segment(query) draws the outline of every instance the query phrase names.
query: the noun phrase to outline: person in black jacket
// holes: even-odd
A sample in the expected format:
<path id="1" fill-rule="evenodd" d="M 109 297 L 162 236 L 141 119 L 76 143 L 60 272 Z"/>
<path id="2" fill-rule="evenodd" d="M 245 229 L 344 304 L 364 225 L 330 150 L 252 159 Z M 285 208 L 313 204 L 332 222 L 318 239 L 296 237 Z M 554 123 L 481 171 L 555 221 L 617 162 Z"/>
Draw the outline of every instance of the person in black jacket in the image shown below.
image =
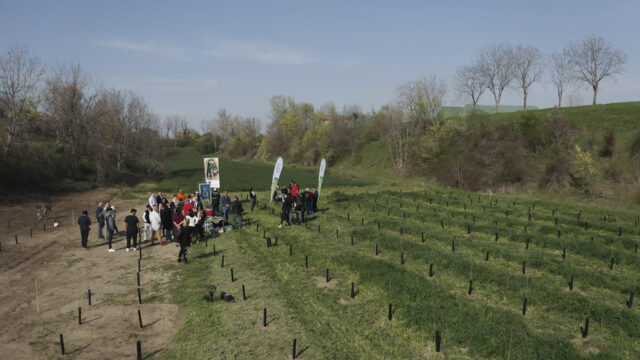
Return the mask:
<path id="1" fill-rule="evenodd" d="M 136 251 L 138 234 L 139 220 L 136 215 L 136 209 L 131 209 L 130 214 L 124 220 L 125 224 L 126 236 L 126 251 Z"/>
<path id="2" fill-rule="evenodd" d="M 233 222 L 233 226 L 234 228 L 238 227 L 242 227 L 242 214 L 244 210 L 240 201 L 239 200 L 238 196 L 235 196 L 233 201 L 230 206 L 230 210 L 232 214 Z M 236 220 L 239 220 L 238 225 L 235 224 L 237 224 Z"/>
<path id="3" fill-rule="evenodd" d="M 185 217 L 181 223 L 180 221 L 177 234 L 178 242 L 179 240 L 180 250 L 178 256 L 178 262 L 182 262 L 184 258 L 184 263 L 188 263 L 187 256 L 187 247 L 190 246 L 190 239 L 189 232 L 188 221 Z"/>
<path id="4" fill-rule="evenodd" d="M 291 225 L 290 218 L 291 205 L 292 203 L 290 198 L 287 194 L 283 194 L 282 197 L 282 204 L 281 215 L 280 213 L 281 218 L 279 228 L 282 228 L 284 220 L 285 221 L 286 221 L 288 225 Z"/>
<path id="5" fill-rule="evenodd" d="M 249 194 L 251 201 L 251 211 L 253 212 L 255 205 L 256 207 L 257 201 L 257 196 L 253 188 L 251 186 Z"/>
<path id="6" fill-rule="evenodd" d="M 221 196 L 219 190 L 215 188 L 211 195 L 212 201 L 212 215 L 216 217 L 220 210 L 220 204 Z"/>
<path id="7" fill-rule="evenodd" d="M 173 227 L 172 211 L 168 206 L 162 205 L 161 207 L 160 214 L 162 226 L 165 236 L 166 242 L 169 243 L 172 241 Z"/>
<path id="8" fill-rule="evenodd" d="M 78 222 L 79 227 L 80 225 L 81 239 L 81 244 L 83 248 L 88 248 L 88 237 L 90 229 L 91 222 L 89 216 L 88 218 L 88 213 L 86 210 L 82 212 L 82 216 L 79 217 Z"/>

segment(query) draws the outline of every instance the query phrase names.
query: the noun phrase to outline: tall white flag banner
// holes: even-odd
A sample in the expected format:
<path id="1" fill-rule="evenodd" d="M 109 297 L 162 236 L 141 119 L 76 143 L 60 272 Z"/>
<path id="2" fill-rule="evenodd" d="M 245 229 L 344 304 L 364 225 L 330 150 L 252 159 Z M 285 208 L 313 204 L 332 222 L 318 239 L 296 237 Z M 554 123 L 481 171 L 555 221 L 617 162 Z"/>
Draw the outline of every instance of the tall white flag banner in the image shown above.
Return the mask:
<path id="1" fill-rule="evenodd" d="M 325 172 L 326 168 L 326 162 L 324 158 L 321 161 L 319 170 L 318 187 L 318 193 L 320 193 Z"/>
<path id="2" fill-rule="evenodd" d="M 271 189 L 270 204 L 273 200 L 273 196 L 272 195 L 276 189 L 281 172 L 283 168 L 283 158 L 279 157 L 276 162 L 274 169 L 272 180 Z"/>

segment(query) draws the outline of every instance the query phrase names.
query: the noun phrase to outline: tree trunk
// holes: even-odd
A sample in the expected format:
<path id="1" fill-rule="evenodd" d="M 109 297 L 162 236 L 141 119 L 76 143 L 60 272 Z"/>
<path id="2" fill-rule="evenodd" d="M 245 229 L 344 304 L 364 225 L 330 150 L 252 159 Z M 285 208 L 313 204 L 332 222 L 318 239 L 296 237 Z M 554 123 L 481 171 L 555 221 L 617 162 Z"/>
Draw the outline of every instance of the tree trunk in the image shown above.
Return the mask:
<path id="1" fill-rule="evenodd" d="M 561 102 L 562 104 L 562 92 L 563 94 L 562 90 L 559 89 L 558 92 L 558 108 L 561 108 L 562 107 Z"/>
<path id="2" fill-rule="evenodd" d="M 528 91 L 524 90 L 524 98 L 523 111 L 526 111 L 527 103 L 527 92 Z"/>
<path id="3" fill-rule="evenodd" d="M 593 105 L 596 105 L 597 93 L 598 90 L 597 85 L 595 86 L 593 86 Z"/>

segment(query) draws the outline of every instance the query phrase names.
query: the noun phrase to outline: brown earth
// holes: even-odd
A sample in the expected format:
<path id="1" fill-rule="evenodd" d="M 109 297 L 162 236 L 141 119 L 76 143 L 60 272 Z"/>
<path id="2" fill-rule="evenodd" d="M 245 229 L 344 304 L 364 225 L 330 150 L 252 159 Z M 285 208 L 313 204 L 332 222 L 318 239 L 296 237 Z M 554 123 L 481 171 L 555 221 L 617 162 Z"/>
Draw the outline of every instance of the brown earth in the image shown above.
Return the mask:
<path id="1" fill-rule="evenodd" d="M 108 253 L 106 243 L 97 239 L 98 227 L 95 223 L 95 210 L 98 201 L 112 198 L 119 190 L 105 188 L 84 193 L 68 195 L 51 199 L 52 213 L 63 226 L 53 229 L 54 218 L 35 222 L 35 204 L 17 204 L 0 207 L 1 250 L 0 258 L 0 359 L 51 359 L 61 357 L 59 334 L 64 334 L 65 358 L 80 359 L 134 359 L 136 355 L 136 340 L 141 340 L 144 358 L 151 357 L 173 346 L 171 339 L 182 319 L 182 310 L 170 301 L 166 294 L 176 265 L 177 249 L 174 244 L 163 246 L 144 244 L 141 266 L 141 288 L 143 304 L 138 305 L 137 278 L 139 252 L 125 252 L 125 238 L 121 235 L 114 239 L 115 253 Z M 132 207 L 138 208 L 140 219 L 144 201 L 111 199 L 118 212 L 117 218 L 118 228 L 124 230 L 124 218 Z M 89 249 L 83 249 L 80 244 L 80 233 L 76 221 L 82 210 L 87 210 L 93 223 L 89 238 Z M 140 329 L 137 309 L 141 310 L 144 328 Z M 78 307 L 82 308 L 82 325 L 78 324 Z M 92 294 L 92 306 L 88 306 L 88 288 Z M 17 234 L 18 244 L 14 243 Z"/>

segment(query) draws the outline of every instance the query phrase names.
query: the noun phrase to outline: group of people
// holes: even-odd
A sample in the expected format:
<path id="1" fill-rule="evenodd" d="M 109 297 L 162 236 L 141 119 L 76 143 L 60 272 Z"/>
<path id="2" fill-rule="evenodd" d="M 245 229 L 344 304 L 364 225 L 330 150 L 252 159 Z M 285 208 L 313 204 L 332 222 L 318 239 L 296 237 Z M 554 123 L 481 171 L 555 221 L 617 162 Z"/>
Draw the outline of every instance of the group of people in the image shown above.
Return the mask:
<path id="1" fill-rule="evenodd" d="M 281 203 L 280 223 L 279 228 L 282 228 L 283 224 L 291 225 L 293 221 L 294 212 L 296 216 L 295 223 L 303 226 L 306 215 L 312 215 L 318 211 L 317 204 L 319 193 L 315 186 L 311 189 L 307 188 L 303 191 L 301 191 L 299 185 L 293 180 L 291 180 L 288 189 L 284 184 L 279 195 L 275 190 L 273 196 L 273 200 Z"/>
<path id="2" fill-rule="evenodd" d="M 195 237 L 197 243 L 205 239 L 205 222 L 208 216 L 220 219 L 217 224 L 213 222 L 215 227 L 223 227 L 229 224 L 229 214 L 231 214 L 234 227 L 242 227 L 242 216 L 244 209 L 237 195 L 232 200 L 227 191 L 222 195 L 216 190 L 212 192 L 211 201 L 211 207 L 206 209 L 198 193 L 187 194 L 181 189 L 170 200 L 161 192 L 151 194 L 142 217 L 142 222 L 137 218 L 137 209 L 130 209 L 130 215 L 124 218 L 126 239 L 126 251 L 135 251 L 138 246 L 138 238 L 144 236 L 144 242 L 151 241 L 152 247 L 157 239 L 160 245 L 165 245 L 174 241 L 180 245 L 178 261 L 187 261 L 187 248 Z M 106 228 L 106 237 L 109 252 L 117 251 L 112 247 L 113 236 L 119 232 L 117 226 L 115 208 L 108 200 L 105 204 L 100 202 L 96 210 L 96 221 L 98 225 L 98 240 L 105 240 L 102 230 Z M 81 232 L 82 246 L 87 248 L 91 221 L 86 210 L 78 220 Z M 257 203 L 257 194 L 251 189 L 249 193 L 252 212 Z"/>

